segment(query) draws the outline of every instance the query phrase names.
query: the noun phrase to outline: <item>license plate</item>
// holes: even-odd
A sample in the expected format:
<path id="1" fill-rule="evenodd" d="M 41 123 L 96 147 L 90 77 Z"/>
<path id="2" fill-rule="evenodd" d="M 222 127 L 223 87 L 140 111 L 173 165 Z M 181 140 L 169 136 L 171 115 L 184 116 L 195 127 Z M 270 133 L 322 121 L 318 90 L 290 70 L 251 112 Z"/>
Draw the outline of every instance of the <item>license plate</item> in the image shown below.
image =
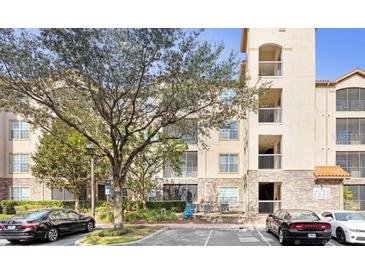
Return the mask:
<path id="1" fill-rule="evenodd" d="M 308 234 L 308 238 L 316 238 L 316 234 Z"/>
<path id="2" fill-rule="evenodd" d="M 16 226 L 7 226 L 7 229 L 10 230 L 15 230 L 16 228 Z"/>

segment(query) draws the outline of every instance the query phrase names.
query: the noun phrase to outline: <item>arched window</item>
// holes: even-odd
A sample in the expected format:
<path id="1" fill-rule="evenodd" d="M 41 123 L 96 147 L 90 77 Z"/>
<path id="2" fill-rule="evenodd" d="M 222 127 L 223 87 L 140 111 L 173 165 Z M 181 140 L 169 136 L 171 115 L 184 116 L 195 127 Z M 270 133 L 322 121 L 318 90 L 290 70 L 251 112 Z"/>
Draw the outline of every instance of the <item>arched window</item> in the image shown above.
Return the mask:
<path id="1" fill-rule="evenodd" d="M 353 87 L 349 88 L 346 88 L 340 89 L 336 91 L 336 110 L 339 111 L 365 111 L 365 88 Z"/>
<path id="2" fill-rule="evenodd" d="M 259 47 L 259 75 L 262 76 L 282 76 L 282 47 L 278 45 L 272 44 L 265 44 Z"/>

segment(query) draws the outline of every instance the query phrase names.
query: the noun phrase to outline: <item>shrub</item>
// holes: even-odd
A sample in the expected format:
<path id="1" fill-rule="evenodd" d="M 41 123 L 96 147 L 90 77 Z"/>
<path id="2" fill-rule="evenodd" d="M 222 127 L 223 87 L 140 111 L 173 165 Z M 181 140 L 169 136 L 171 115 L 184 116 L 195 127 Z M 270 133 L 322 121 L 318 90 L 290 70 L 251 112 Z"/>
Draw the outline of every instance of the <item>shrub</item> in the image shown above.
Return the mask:
<path id="1" fill-rule="evenodd" d="M 184 211 L 186 203 L 185 201 L 148 201 L 146 204 L 148 209 L 155 209 L 160 210 L 163 208 L 165 208 L 167 210 L 171 210 L 176 212 L 180 212 Z"/>
<path id="2" fill-rule="evenodd" d="M 144 221 L 148 222 L 169 221 L 174 221 L 178 219 L 178 218 L 175 212 L 170 211 L 162 212 L 159 210 L 154 209 L 150 210 L 151 209 L 143 210 L 144 209 L 132 212 L 127 212 L 124 217 L 124 220 L 128 222 Z"/>

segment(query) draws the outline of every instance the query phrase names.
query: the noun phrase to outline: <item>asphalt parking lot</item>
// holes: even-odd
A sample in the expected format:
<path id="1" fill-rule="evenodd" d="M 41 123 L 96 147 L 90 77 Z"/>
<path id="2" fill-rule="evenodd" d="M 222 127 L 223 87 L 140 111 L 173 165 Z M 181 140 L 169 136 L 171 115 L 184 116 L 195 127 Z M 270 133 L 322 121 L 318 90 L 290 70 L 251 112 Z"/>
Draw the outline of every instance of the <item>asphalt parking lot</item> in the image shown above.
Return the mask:
<path id="1" fill-rule="evenodd" d="M 176 228 L 172 229 L 169 229 L 159 234 L 134 245 L 143 246 L 281 246 L 277 238 L 277 237 L 260 229 L 213 229 L 185 228 L 181 229 Z M 341 246 L 338 242 L 333 239 L 326 246 Z"/>
<path id="2" fill-rule="evenodd" d="M 252 228 L 245 228 L 241 229 L 235 228 L 201 228 L 197 227 L 191 228 L 180 228 L 172 227 L 156 235 L 137 243 L 130 245 L 137 246 L 281 246 L 276 236 L 266 232 L 262 229 Z M 16 244 L 12 244 L 5 240 L 0 240 L 0 246 L 10 246 L 14 245 L 19 246 L 73 246 L 77 240 L 88 234 L 85 233 L 79 233 L 60 237 L 58 241 L 50 243 L 43 241 L 35 241 Z M 342 245 L 333 239 L 326 246 L 340 246 Z"/>

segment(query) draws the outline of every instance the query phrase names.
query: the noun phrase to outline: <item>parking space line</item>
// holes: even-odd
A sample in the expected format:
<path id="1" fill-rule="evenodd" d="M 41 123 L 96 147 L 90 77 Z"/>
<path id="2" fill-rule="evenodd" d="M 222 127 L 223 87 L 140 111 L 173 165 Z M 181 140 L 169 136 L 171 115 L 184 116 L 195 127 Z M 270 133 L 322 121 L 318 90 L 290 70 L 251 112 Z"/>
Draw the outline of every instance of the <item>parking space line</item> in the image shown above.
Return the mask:
<path id="1" fill-rule="evenodd" d="M 330 242 L 328 242 L 329 245 L 336 246 L 336 245 Z"/>
<path id="2" fill-rule="evenodd" d="M 209 234 L 204 244 L 204 246 L 208 246 L 207 245 L 212 234 L 213 230 L 210 230 Z"/>
<path id="3" fill-rule="evenodd" d="M 271 245 L 269 242 L 265 237 L 259 230 L 255 229 L 258 234 L 260 235 L 261 239 L 265 241 L 265 242 L 268 246 L 272 246 Z"/>

